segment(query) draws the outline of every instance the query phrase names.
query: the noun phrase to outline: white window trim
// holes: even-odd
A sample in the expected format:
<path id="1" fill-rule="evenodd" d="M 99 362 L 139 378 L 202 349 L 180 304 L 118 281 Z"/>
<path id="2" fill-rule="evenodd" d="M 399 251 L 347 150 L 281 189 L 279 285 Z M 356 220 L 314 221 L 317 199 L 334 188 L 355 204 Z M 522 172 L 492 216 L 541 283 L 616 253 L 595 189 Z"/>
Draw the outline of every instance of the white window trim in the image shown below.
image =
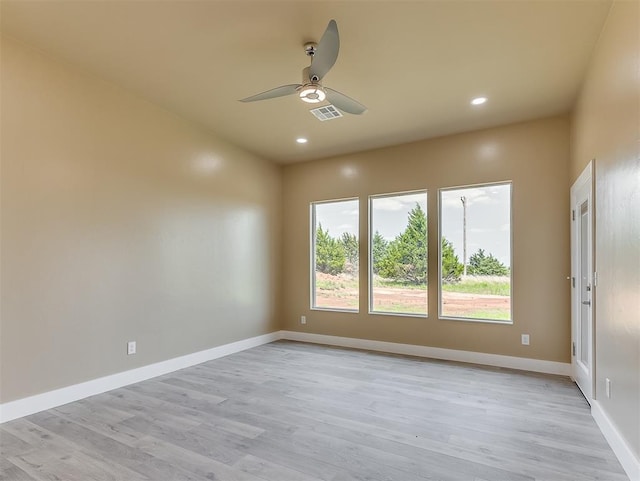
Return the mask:
<path id="1" fill-rule="evenodd" d="M 309 271 L 310 275 L 310 310 L 315 311 L 340 312 L 343 313 L 359 313 L 359 305 L 357 309 L 336 308 L 316 306 L 316 286 L 315 265 L 316 227 L 316 220 L 315 205 L 352 201 L 358 201 L 358 232 L 360 225 L 360 197 L 343 198 L 310 202 L 310 222 L 309 226 L 310 230 L 310 267 Z M 360 297 L 358 293 L 358 305 L 360 301 Z M 360 234 L 357 239 L 360 240 Z"/>
<path id="2" fill-rule="evenodd" d="M 368 212 L 367 232 L 368 236 L 368 254 L 367 258 L 368 262 L 368 315 L 375 315 L 401 317 L 428 319 L 429 306 L 427 294 L 426 314 L 392 312 L 386 311 L 373 311 L 373 238 L 374 232 L 372 232 L 373 220 L 373 210 L 372 206 L 374 198 L 375 199 L 401 196 L 403 195 L 420 194 L 424 193 L 427 198 L 427 211 L 429 206 L 428 193 L 428 189 L 419 189 L 415 190 L 403 191 L 398 192 L 369 195 L 367 204 Z M 429 248 L 427 243 L 427 286 L 428 284 L 428 254 Z M 424 212 L 427 216 L 427 232 L 429 220 L 428 212 Z"/>
<path id="3" fill-rule="evenodd" d="M 454 186 L 447 187 L 438 189 L 438 295 L 438 320 L 469 322 L 508 325 L 514 325 L 514 305 L 513 274 L 514 270 L 513 259 L 513 180 L 502 181 Z M 510 205 L 509 217 L 510 221 L 510 305 L 510 319 L 506 320 L 471 318 L 455 316 L 447 316 L 442 314 L 442 208 L 442 192 L 446 191 L 480 187 L 500 186 L 503 185 L 510 185 L 510 191 L 509 199 Z"/>

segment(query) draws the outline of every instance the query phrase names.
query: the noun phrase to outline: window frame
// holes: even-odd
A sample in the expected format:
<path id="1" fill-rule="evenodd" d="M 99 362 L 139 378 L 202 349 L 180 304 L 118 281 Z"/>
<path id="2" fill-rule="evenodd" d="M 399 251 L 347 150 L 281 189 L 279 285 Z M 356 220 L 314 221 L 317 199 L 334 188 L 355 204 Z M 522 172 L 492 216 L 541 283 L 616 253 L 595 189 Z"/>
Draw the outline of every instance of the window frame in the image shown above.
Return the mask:
<path id="1" fill-rule="evenodd" d="M 354 201 L 358 201 L 358 243 L 360 247 L 360 197 L 348 197 L 346 198 L 330 199 L 326 200 L 310 202 L 310 222 L 309 226 L 310 230 L 310 304 L 310 310 L 315 311 L 322 311 L 346 313 L 354 313 L 356 314 L 360 312 L 360 266 L 358 270 L 358 307 L 355 309 L 327 307 L 320 307 L 316 306 L 316 277 L 315 273 L 316 259 L 316 213 L 315 206 L 318 205 Z M 358 257 L 361 254 L 360 249 L 358 249 Z"/>
<path id="2" fill-rule="evenodd" d="M 514 275 L 513 254 L 514 237 L 513 222 L 513 180 L 505 180 L 501 181 L 461 185 L 438 188 L 438 277 L 438 320 L 481 323 L 505 325 L 509 326 L 514 324 L 514 300 L 513 279 Z M 486 187 L 497 186 L 503 186 L 507 184 L 510 188 L 509 195 L 509 219 L 510 225 L 509 238 L 510 270 L 509 274 L 510 290 L 510 319 L 506 320 L 475 318 L 443 315 L 442 310 L 443 303 L 442 298 L 443 291 L 442 286 L 442 192 L 455 190 Z"/>
<path id="3" fill-rule="evenodd" d="M 367 278 L 368 286 L 368 315 L 375 315 L 428 319 L 429 315 L 428 281 L 429 275 L 429 241 L 427 235 L 427 287 L 426 314 L 389 312 L 387 311 L 377 311 L 373 310 L 373 247 L 373 200 L 381 198 L 395 197 L 414 194 L 424 194 L 426 198 L 426 207 L 425 214 L 427 217 L 427 234 L 429 230 L 429 219 L 428 210 L 429 204 L 428 189 L 421 189 L 402 191 L 390 193 L 374 194 L 368 196 L 367 234 L 368 241 L 367 245 L 368 249 L 367 262 L 368 260 L 368 273 Z"/>

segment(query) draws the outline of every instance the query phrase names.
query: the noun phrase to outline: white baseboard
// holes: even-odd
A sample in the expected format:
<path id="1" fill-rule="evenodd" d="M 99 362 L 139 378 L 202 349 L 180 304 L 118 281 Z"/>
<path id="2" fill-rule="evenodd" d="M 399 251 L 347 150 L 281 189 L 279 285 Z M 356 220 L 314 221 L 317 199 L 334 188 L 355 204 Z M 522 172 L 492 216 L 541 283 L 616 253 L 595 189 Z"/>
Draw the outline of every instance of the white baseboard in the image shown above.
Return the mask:
<path id="1" fill-rule="evenodd" d="M 452 350 L 423 346 L 324 335 L 289 331 L 278 331 L 243 340 L 126 371 L 9 402 L 0 405 L 0 423 L 6 422 L 125 386 L 218 358 L 281 339 L 323 344 L 416 356 L 481 364 L 555 374 L 568 375 L 570 365 L 561 363 L 473 352 Z"/>
<path id="2" fill-rule="evenodd" d="M 5 422 L 49 409 L 135 383 L 238 352 L 275 341 L 281 338 L 280 331 L 242 340 L 145 366 L 92 380 L 6 403 L 0 405 L 0 424 Z"/>
<path id="3" fill-rule="evenodd" d="M 601 404 L 594 399 L 591 404 L 591 411 L 592 415 L 600 429 L 631 481 L 640 481 L 640 461 L 633 451 L 621 435 L 616 427 L 602 408 Z"/>
<path id="4" fill-rule="evenodd" d="M 292 331 L 281 331 L 281 338 L 289 340 L 377 351 L 421 357 L 478 364 L 522 370 L 567 376 L 571 375 L 571 364 L 558 362 L 500 355 L 416 345 L 361 339 Z"/>
<path id="5" fill-rule="evenodd" d="M 426 346 L 360 339 L 291 331 L 277 331 L 271 333 L 239 341 L 100 378 L 10 402 L 0 404 L 0 423 L 6 422 L 105 392 L 245 350 L 282 339 L 360 349 L 493 366 L 567 376 L 571 376 L 571 364 L 565 363 L 475 352 L 438 348 Z M 640 481 L 640 462 L 596 400 L 592 402 L 592 415 L 606 439 L 632 481 Z"/>

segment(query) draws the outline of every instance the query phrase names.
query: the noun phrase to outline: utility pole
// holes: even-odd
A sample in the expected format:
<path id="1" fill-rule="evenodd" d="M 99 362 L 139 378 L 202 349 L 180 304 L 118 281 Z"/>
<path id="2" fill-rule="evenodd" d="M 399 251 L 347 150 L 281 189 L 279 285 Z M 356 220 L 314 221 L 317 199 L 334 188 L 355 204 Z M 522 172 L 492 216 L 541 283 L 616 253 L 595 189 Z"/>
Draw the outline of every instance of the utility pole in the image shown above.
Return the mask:
<path id="1" fill-rule="evenodd" d="M 466 276 L 467 274 L 467 256 L 466 233 L 466 202 L 467 200 L 465 196 L 462 196 L 460 199 L 462 203 L 463 209 L 463 275 Z"/>

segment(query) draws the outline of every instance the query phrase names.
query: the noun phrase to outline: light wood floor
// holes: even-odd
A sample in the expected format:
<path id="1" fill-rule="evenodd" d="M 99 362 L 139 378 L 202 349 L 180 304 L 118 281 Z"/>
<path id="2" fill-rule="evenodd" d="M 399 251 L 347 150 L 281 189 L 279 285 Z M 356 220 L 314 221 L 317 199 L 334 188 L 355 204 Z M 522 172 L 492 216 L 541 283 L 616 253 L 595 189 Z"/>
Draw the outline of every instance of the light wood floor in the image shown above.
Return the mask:
<path id="1" fill-rule="evenodd" d="M 439 480 L 446 481 L 628 481 L 626 476 L 591 417 L 586 402 L 567 378 L 289 342 L 276 342 L 18 420 L 0 425 L 0 479 L 14 481 L 173 480 L 262 481 L 348 481 L 352 480 L 395 481 Z"/>

